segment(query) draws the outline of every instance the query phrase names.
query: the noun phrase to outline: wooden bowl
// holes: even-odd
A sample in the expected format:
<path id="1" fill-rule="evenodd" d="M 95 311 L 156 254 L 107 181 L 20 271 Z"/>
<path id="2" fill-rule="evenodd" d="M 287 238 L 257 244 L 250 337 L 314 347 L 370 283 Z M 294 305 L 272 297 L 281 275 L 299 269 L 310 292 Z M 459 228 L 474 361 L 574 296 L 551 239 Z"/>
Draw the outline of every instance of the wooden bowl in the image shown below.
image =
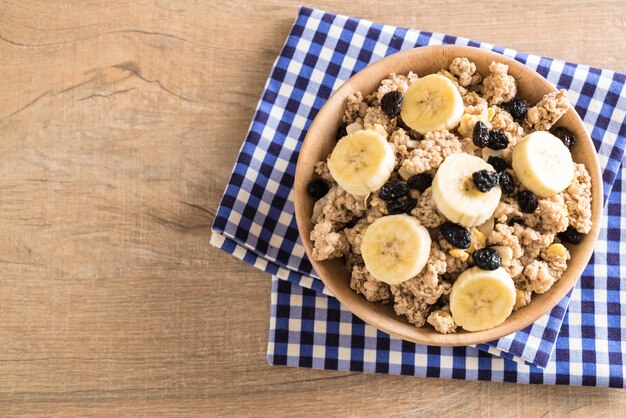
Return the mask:
<path id="1" fill-rule="evenodd" d="M 423 77 L 447 67 L 455 57 L 466 57 L 475 63 L 479 72 L 484 75 L 488 74 L 488 66 L 493 61 L 509 65 L 509 73 L 518 81 L 518 95 L 531 103 L 539 101 L 545 93 L 556 91 L 555 87 L 537 73 L 517 61 L 495 53 L 471 47 L 453 46 L 430 46 L 412 49 L 394 54 L 371 65 L 354 75 L 332 95 L 317 115 L 308 132 L 300 152 L 295 178 L 295 211 L 299 232 L 308 255 L 316 272 L 342 305 L 367 323 L 393 336 L 406 340 L 429 345 L 452 346 L 477 344 L 497 339 L 527 327 L 554 307 L 572 288 L 581 275 L 591 256 L 598 235 L 601 219 L 603 195 L 601 174 L 595 148 L 579 116 L 571 106 L 558 123 L 573 132 L 577 139 L 572 151 L 574 161 L 585 164 L 592 181 L 592 229 L 578 246 L 570 245 L 571 259 L 564 275 L 544 294 L 534 295 L 529 305 L 512 313 L 504 323 L 492 329 L 475 332 L 465 332 L 459 328 L 459 332 L 445 335 L 437 332 L 429 325 L 417 328 L 395 313 L 391 304 L 371 303 L 350 288 L 350 273 L 344 265 L 343 259 L 334 259 L 320 262 L 312 259 L 312 243 L 309 237 L 312 229 L 311 216 L 315 201 L 306 191 L 307 184 L 314 176 L 314 164 L 327 158 L 336 143 L 334 138 L 341 123 L 347 96 L 359 91 L 365 95 L 377 89 L 381 80 L 387 77 L 389 73 L 405 74 L 412 71 Z"/>

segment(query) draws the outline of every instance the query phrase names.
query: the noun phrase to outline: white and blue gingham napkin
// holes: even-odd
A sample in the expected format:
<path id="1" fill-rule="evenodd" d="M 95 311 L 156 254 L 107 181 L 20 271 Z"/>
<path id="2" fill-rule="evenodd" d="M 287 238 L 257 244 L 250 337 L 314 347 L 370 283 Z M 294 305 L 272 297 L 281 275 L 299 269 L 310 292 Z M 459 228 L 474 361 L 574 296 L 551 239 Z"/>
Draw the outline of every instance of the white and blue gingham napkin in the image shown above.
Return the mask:
<path id="1" fill-rule="evenodd" d="M 586 270 L 572 294 L 568 309 L 555 342 L 555 353 L 543 368 L 510 360 L 503 356 L 497 357 L 482 351 L 483 347 L 434 347 L 415 344 L 391 337 L 364 323 L 340 305 L 336 299 L 273 277 L 272 282 L 272 300 L 268 360 L 270 364 L 330 369 L 334 370 L 374 372 L 458 379 L 499 381 L 522 383 L 604 386 L 623 388 L 626 356 L 626 284 L 621 284 L 620 279 L 626 272 L 626 265 L 619 266 L 619 254 L 626 249 L 626 218 L 623 211 L 626 206 L 626 183 L 622 168 L 608 202 L 593 262 Z M 531 345 L 535 351 L 537 342 L 520 342 L 522 349 Z"/>
<path id="2" fill-rule="evenodd" d="M 455 371 L 450 377 L 502 380 L 495 376 L 495 369 L 488 374 L 478 365 L 495 360 L 492 355 L 497 355 L 511 367 L 531 367 L 523 362 L 548 369 L 555 359 L 550 359 L 561 328 L 570 298 L 570 294 L 548 314 L 526 329 L 498 340 L 472 348 L 444 348 L 420 346 L 393 339 L 364 325 L 334 304 L 322 282 L 316 278 L 299 239 L 294 217 L 292 184 L 299 149 L 308 127 L 327 98 L 356 71 L 388 54 L 417 46 L 443 44 L 469 45 L 493 50 L 518 60 L 537 71 L 558 87 L 567 89 L 571 101 L 591 132 L 603 169 L 605 200 L 610 193 L 623 156 L 626 130 L 626 92 L 622 91 L 626 78 L 624 74 L 549 59 L 446 35 L 397 28 L 301 7 L 291 32 L 272 70 L 215 219 L 211 243 L 282 280 L 274 280 L 272 324 L 268 357 L 273 364 L 286 364 L 347 370 L 367 370 L 372 358 L 376 359 L 375 371 L 423 375 L 445 375 L 434 370 L 445 370 L 448 364 Z M 617 223 L 617 235 L 605 224 L 595 254 L 573 296 L 592 316 L 581 315 L 578 324 L 572 324 L 571 306 L 569 326 L 589 326 L 599 319 L 605 322 L 616 310 L 608 307 L 608 291 L 617 289 L 618 301 L 620 296 L 619 269 L 620 210 L 611 219 Z M 623 353 L 619 323 L 623 319 L 618 308 L 618 335 L 609 332 L 612 353 L 618 353 L 621 363 Z M 609 367 L 619 371 L 619 387 L 623 382 L 623 365 Z M 604 292 L 597 293 L 600 283 L 604 283 Z M 582 287 L 587 280 L 590 292 Z"/>

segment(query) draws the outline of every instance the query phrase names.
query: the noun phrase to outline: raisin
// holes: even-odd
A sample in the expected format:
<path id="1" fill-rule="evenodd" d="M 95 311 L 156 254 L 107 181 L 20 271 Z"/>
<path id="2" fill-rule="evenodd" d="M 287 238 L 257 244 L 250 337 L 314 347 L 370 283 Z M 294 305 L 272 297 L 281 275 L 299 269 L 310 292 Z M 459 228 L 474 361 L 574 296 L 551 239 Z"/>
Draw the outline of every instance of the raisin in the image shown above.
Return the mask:
<path id="1" fill-rule="evenodd" d="M 425 173 L 420 173 L 412 176 L 407 180 L 407 184 L 411 189 L 415 189 L 423 193 L 427 188 L 431 186 L 433 179 L 431 176 Z"/>
<path id="2" fill-rule="evenodd" d="M 503 130 L 493 130 L 489 132 L 489 139 L 487 145 L 488 148 L 495 150 L 499 150 L 506 149 L 509 143 L 509 139 L 508 138 Z"/>
<path id="3" fill-rule="evenodd" d="M 440 227 L 440 231 L 445 240 L 452 245 L 457 248 L 462 249 L 466 249 L 470 247 L 471 243 L 471 233 L 465 228 L 457 224 L 450 222 L 446 222 Z"/>
<path id="4" fill-rule="evenodd" d="M 393 118 L 399 114 L 400 112 L 403 100 L 403 96 L 400 92 L 396 91 L 390 91 L 383 96 L 381 100 L 381 108 L 386 115 L 390 118 Z"/>
<path id="5" fill-rule="evenodd" d="M 526 102 L 522 99 L 518 97 L 514 97 L 508 104 L 508 110 L 511 115 L 515 120 L 520 121 L 526 118 L 527 112 L 527 107 Z"/>
<path id="6" fill-rule="evenodd" d="M 307 188 L 308 193 L 313 197 L 318 199 L 323 197 L 329 192 L 329 187 L 325 181 L 321 179 L 315 179 L 308 183 Z"/>
<path id="7" fill-rule="evenodd" d="M 570 150 L 573 146 L 575 142 L 575 136 L 568 130 L 562 127 L 557 127 L 559 128 L 554 129 L 553 134 L 562 141 L 565 146 Z"/>
<path id="8" fill-rule="evenodd" d="M 497 250 L 489 247 L 486 248 L 478 249 L 471 255 L 475 265 L 481 269 L 486 270 L 495 270 L 499 268 L 501 264 L 501 258 Z"/>
<path id="9" fill-rule="evenodd" d="M 570 226 L 568 226 L 568 228 L 564 231 L 558 234 L 558 236 L 562 241 L 573 244 L 578 244 L 582 241 L 583 235 L 577 231 L 574 227 Z"/>
<path id="10" fill-rule="evenodd" d="M 336 136 L 336 140 L 338 141 L 349 134 L 347 132 L 347 127 L 345 123 L 341 125 L 337 132 Z"/>
<path id="11" fill-rule="evenodd" d="M 379 195 L 382 200 L 389 201 L 396 200 L 402 197 L 407 195 L 409 192 L 409 187 L 406 183 L 398 182 L 389 182 L 382 186 Z"/>
<path id="12" fill-rule="evenodd" d="M 486 193 L 498 184 L 499 175 L 497 172 L 489 170 L 481 170 L 473 173 L 472 176 L 473 182 L 477 190 L 481 192 Z"/>
<path id="13" fill-rule="evenodd" d="M 495 171 L 500 173 L 500 172 L 504 171 L 507 167 L 507 163 L 506 162 L 503 158 L 496 156 L 489 156 L 487 162 L 494 167 Z"/>
<path id="14" fill-rule="evenodd" d="M 530 191 L 526 190 L 518 193 L 518 203 L 522 212 L 532 214 L 530 213 L 534 213 L 538 206 L 538 201 L 536 195 Z"/>
<path id="15" fill-rule="evenodd" d="M 500 176 L 499 181 L 501 188 L 502 192 L 506 195 L 512 195 L 515 189 L 515 186 L 512 175 L 508 172 L 504 171 L 500 173 Z"/>
<path id="16" fill-rule="evenodd" d="M 473 141 L 474 145 L 480 148 L 485 148 L 488 144 L 490 135 L 487 127 L 482 121 L 478 121 L 474 126 L 473 131 Z"/>
<path id="17" fill-rule="evenodd" d="M 432 305 L 432 311 L 440 310 L 443 309 L 448 302 L 446 295 L 442 296 Z M 442 279 L 444 278 L 440 276 L 441 280 Z"/>
<path id="18" fill-rule="evenodd" d="M 413 199 L 405 199 L 407 200 L 402 200 L 390 202 L 387 203 L 387 210 L 389 214 L 399 214 L 406 213 L 410 211 L 415 208 L 417 204 L 417 200 Z"/>

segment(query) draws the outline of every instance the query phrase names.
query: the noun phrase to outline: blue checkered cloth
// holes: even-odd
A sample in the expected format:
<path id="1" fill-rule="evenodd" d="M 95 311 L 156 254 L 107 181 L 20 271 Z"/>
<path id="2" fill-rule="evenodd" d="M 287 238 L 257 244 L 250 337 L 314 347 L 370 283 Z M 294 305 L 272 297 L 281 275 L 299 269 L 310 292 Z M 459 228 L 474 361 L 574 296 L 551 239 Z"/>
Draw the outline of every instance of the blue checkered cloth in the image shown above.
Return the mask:
<path id="1" fill-rule="evenodd" d="M 471 348 L 449 349 L 454 356 L 446 358 L 444 349 L 397 342 L 381 333 L 372 331 L 344 313 L 335 318 L 329 316 L 323 329 L 327 336 L 321 346 L 324 350 L 323 362 L 319 364 L 320 341 L 308 345 L 295 334 L 305 331 L 306 319 L 316 318 L 315 325 L 321 321 L 314 313 L 326 314 L 319 304 L 329 307 L 337 301 L 318 302 L 330 294 L 315 274 L 300 242 L 295 222 L 292 187 L 299 148 L 311 122 L 328 97 L 354 73 L 380 58 L 403 49 L 426 45 L 449 44 L 468 45 L 492 50 L 517 59 L 541 74 L 558 87 L 567 89 L 570 100 L 583 119 L 595 143 L 603 170 L 605 201 L 610 192 L 620 167 L 626 142 L 626 93 L 623 89 L 626 75 L 618 73 L 517 52 L 513 50 L 446 35 L 393 27 L 301 7 L 296 22 L 271 72 L 215 219 L 211 243 L 282 280 L 273 282 L 274 307 L 268 357 L 272 363 L 359 370 L 358 366 L 343 362 L 339 354 L 352 347 L 358 351 L 360 340 L 370 336 L 400 349 L 379 353 L 375 343 L 376 361 L 389 364 L 374 368 L 394 373 L 391 358 L 397 355 L 401 358 L 399 374 L 438 375 L 418 367 L 418 351 L 429 353 L 428 368 L 443 369 L 444 360 L 463 371 L 450 376 L 471 379 L 485 360 L 472 363 L 466 349 L 480 352 L 487 360 L 497 356 L 509 363 L 530 368 L 529 363 L 548 371 L 554 359 L 550 360 L 571 297 L 585 296 L 591 312 L 607 312 L 606 289 L 602 300 L 578 287 L 548 314 L 526 329 L 498 340 Z M 596 285 L 613 280 L 619 300 L 619 272 L 609 267 L 620 264 L 608 247 L 620 243 L 618 206 L 618 235 L 603 231 L 595 254 L 580 281 L 592 280 Z M 598 319 L 595 315 L 577 323 L 580 327 Z M 609 339 L 618 342 L 621 363 L 621 333 Z M 279 303 L 279 298 L 292 294 L 287 303 Z M 334 320 L 340 332 L 334 332 L 330 327 Z M 288 327 L 301 322 L 298 332 Z M 287 324 L 280 320 L 285 314 L 288 305 Z M 332 338 L 336 334 L 341 344 Z M 380 354 L 388 360 L 379 360 Z"/>
<path id="2" fill-rule="evenodd" d="M 336 299 L 274 277 L 272 281 L 270 333 L 267 357 L 270 364 L 352 371 L 359 371 L 460 379 L 524 383 L 624 387 L 626 352 L 626 303 L 625 284 L 620 284 L 620 276 L 626 273 L 626 265 L 620 266 L 618 253 L 626 251 L 626 217 L 621 213 L 626 204 L 626 182 L 621 169 L 606 209 L 598 244 L 593 260 L 572 292 L 570 303 L 556 340 L 555 354 L 543 368 L 488 354 L 482 347 L 435 347 L 416 344 L 394 338 L 366 324 L 340 305 Z M 524 343 L 519 341 L 521 350 Z"/>

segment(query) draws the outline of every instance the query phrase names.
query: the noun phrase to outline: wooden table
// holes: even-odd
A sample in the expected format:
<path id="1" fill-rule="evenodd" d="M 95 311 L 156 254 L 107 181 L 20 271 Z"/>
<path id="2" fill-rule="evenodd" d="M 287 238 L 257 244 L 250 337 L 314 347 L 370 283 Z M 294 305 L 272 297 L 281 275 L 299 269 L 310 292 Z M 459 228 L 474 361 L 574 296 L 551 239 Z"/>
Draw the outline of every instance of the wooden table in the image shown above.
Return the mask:
<path id="1" fill-rule="evenodd" d="M 550 387 L 454 381 L 271 367 L 265 361 L 269 312 L 270 277 L 209 246 L 210 224 L 269 70 L 286 37 L 296 13 L 297 1 L 57 1 L 0 1 L 0 370 L 0 414 L 157 416 L 162 415 L 435 415 L 450 412 L 500 417 L 520 414 L 554 416 L 570 413 L 586 417 L 622 414 L 626 405 L 625 391 L 591 388 Z M 320 8 L 398 25 L 457 34 L 531 52 L 626 71 L 626 9 L 622 2 L 518 2 L 508 7 L 493 1 L 319 1 Z"/>

